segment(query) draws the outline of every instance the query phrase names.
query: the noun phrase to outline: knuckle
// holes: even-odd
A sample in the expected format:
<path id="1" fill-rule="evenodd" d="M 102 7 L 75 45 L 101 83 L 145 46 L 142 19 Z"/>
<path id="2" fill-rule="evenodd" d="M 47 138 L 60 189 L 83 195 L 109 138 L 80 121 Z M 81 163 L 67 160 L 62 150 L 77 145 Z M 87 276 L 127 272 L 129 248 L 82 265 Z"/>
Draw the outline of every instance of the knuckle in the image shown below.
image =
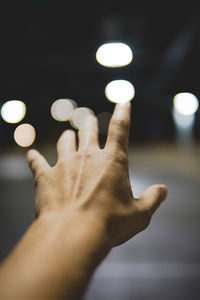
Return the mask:
<path id="1" fill-rule="evenodd" d="M 128 158 L 126 154 L 125 153 L 121 151 L 120 153 L 116 154 L 116 161 L 121 164 L 127 166 L 128 164 Z"/>
<path id="2" fill-rule="evenodd" d="M 116 130 L 120 130 L 127 131 L 129 128 L 129 121 L 124 119 L 125 120 L 113 120 L 113 125 Z"/>
<path id="3" fill-rule="evenodd" d="M 114 162 L 119 163 L 125 166 L 129 165 L 128 164 L 128 158 L 127 154 L 123 151 L 118 149 L 115 149 L 111 151 L 108 155 L 109 160 L 113 161 Z"/>

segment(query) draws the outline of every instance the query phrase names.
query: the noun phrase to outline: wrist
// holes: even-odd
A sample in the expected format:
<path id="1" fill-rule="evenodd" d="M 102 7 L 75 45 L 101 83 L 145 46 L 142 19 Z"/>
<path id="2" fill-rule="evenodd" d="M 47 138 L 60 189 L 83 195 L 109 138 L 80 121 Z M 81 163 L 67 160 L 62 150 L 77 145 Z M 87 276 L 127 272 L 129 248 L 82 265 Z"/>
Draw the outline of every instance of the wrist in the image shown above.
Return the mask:
<path id="1" fill-rule="evenodd" d="M 41 228 L 44 226 L 50 236 L 53 234 L 55 239 L 62 245 L 63 249 L 75 248 L 78 247 L 81 252 L 86 255 L 90 255 L 96 259 L 101 261 L 109 252 L 112 248 L 108 237 L 104 222 L 95 216 L 91 214 L 83 212 L 79 212 L 73 213 L 69 211 L 65 212 L 64 209 L 62 212 L 58 211 L 49 212 L 44 214 L 41 214 L 36 221 L 36 222 L 40 224 Z"/>

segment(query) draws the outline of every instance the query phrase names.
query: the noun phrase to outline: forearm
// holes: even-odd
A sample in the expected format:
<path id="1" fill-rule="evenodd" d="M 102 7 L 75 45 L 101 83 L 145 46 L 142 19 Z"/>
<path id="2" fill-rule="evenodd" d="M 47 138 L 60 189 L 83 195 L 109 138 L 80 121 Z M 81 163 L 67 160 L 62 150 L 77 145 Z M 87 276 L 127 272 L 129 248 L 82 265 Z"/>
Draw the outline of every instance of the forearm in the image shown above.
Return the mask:
<path id="1" fill-rule="evenodd" d="M 97 225 L 96 220 L 94 225 L 92 220 L 83 219 L 79 216 L 73 217 L 68 219 L 63 216 L 52 215 L 39 218 L 33 223 L 23 238 L 1 267 L 0 274 L 0 298 L 8 300 L 14 299 L 16 300 L 35 299 L 40 300 L 68 299 L 81 299 L 93 273 L 98 265 L 103 259 L 109 251 L 109 247 L 105 242 L 105 236 L 100 224 Z"/>

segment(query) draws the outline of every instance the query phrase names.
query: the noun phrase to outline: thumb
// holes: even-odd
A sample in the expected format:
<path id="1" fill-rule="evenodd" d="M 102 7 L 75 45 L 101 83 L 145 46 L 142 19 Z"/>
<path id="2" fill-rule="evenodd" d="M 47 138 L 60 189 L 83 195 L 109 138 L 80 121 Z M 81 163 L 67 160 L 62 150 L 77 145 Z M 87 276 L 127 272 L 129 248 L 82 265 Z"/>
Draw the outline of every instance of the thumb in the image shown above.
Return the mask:
<path id="1" fill-rule="evenodd" d="M 143 202 L 144 207 L 149 211 L 152 216 L 154 213 L 167 196 L 168 191 L 166 186 L 162 184 L 156 184 L 158 185 L 153 185 L 148 188 L 145 191 L 141 196 L 140 199 L 141 202 Z"/>
<path id="2" fill-rule="evenodd" d="M 34 177 L 36 177 L 41 171 L 45 171 L 46 170 L 50 167 L 46 160 L 37 150 L 32 149 L 28 151 L 26 156 L 27 160 L 28 163 L 31 171 Z"/>

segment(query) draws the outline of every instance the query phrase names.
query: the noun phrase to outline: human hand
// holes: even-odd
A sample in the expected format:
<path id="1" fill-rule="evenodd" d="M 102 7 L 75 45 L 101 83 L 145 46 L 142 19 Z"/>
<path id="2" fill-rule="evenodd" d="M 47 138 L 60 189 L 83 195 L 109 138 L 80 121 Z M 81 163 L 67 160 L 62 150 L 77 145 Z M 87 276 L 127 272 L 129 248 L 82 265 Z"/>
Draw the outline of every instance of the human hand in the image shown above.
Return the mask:
<path id="1" fill-rule="evenodd" d="M 129 102 L 125 104 L 117 104 L 110 122 L 106 144 L 104 148 L 100 149 L 98 142 L 98 132 L 97 119 L 92 116 L 85 121 L 78 132 L 79 143 L 77 151 L 75 133 L 73 130 L 66 130 L 59 139 L 57 144 L 58 160 L 55 166 L 51 167 L 40 153 L 35 150 L 29 150 L 27 154 L 27 158 L 32 172 L 35 178 L 36 190 L 36 214 L 40 217 L 54 214 L 60 218 L 62 217 L 75 224 L 78 218 L 88 223 L 91 230 L 103 230 L 103 235 L 101 233 L 102 243 L 109 243 L 110 247 L 116 246 L 123 243 L 147 227 L 153 214 L 167 195 L 167 189 L 165 185 L 155 185 L 150 187 L 143 193 L 139 199 L 135 199 L 132 192 L 128 171 L 128 158 L 127 153 L 130 122 L 130 114 L 131 106 Z"/>

